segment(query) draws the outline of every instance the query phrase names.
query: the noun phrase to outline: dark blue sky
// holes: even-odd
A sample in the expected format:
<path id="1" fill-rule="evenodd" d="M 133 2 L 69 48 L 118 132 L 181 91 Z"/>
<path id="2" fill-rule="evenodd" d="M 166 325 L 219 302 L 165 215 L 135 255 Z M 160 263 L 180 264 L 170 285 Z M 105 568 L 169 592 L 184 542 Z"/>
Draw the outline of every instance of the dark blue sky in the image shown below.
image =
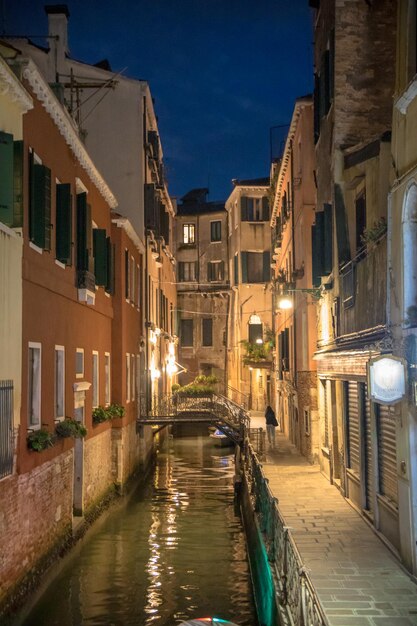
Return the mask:
<path id="1" fill-rule="evenodd" d="M 172 195 L 181 196 L 191 188 L 210 186 L 210 200 L 226 199 L 232 189 L 231 178 L 263 177 L 269 174 L 270 152 L 270 128 L 290 122 L 295 98 L 312 91 L 312 33 L 311 16 L 307 0 L 69 0 L 67 4 L 71 14 L 69 24 L 69 43 L 72 57 L 92 63 L 107 57 L 114 71 L 127 67 L 126 75 L 148 80 L 154 97 L 167 170 L 169 189 Z M 44 12 L 44 4 L 56 4 L 42 0 L 2 0 L 3 11 L 1 27 L 7 34 L 47 35 L 47 17 Z"/>

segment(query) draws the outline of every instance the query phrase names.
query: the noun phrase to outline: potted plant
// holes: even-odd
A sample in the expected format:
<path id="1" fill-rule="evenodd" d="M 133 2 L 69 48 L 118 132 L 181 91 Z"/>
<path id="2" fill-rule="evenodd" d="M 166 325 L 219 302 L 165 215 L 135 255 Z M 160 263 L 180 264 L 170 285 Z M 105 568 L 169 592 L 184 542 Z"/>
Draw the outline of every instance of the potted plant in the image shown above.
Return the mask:
<path id="1" fill-rule="evenodd" d="M 93 423 L 101 423 L 110 419 L 109 416 L 108 412 L 105 407 L 99 406 L 95 408 L 94 407 L 92 414 Z"/>
<path id="2" fill-rule="evenodd" d="M 66 417 L 65 420 L 58 422 L 55 428 L 55 431 L 58 436 L 62 438 L 66 438 L 70 437 L 77 438 L 84 438 L 87 434 L 87 430 L 84 425 L 80 422 L 69 417 Z"/>
<path id="3" fill-rule="evenodd" d="M 43 428 L 30 432 L 27 437 L 27 444 L 28 448 L 35 451 L 40 452 L 54 445 L 54 437 L 52 433 Z"/>
<path id="4" fill-rule="evenodd" d="M 123 417 L 125 414 L 125 409 L 123 406 L 116 403 L 113 403 L 107 408 L 107 412 L 109 416 L 108 419 L 118 418 L 119 417 Z"/>

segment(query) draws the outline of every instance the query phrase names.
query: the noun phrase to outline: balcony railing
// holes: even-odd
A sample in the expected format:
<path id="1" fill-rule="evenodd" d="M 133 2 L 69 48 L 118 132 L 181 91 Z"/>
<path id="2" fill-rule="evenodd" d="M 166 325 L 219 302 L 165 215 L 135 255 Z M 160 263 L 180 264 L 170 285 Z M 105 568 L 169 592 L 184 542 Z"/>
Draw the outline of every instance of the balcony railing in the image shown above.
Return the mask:
<path id="1" fill-rule="evenodd" d="M 365 254 L 358 257 L 341 268 L 340 277 L 340 302 L 341 306 L 340 327 L 340 335 L 347 335 L 384 325 L 386 321 L 386 280 L 387 242 L 385 234 L 380 240 L 369 247 Z"/>

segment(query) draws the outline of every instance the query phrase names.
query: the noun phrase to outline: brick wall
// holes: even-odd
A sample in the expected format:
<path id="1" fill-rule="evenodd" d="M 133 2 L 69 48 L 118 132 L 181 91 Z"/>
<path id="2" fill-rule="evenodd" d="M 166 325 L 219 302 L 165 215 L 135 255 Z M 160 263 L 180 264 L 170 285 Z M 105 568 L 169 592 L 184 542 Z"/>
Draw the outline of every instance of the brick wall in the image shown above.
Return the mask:
<path id="1" fill-rule="evenodd" d="M 133 422 L 121 428 L 112 430 L 112 473 L 114 481 L 119 485 L 123 485 L 133 473 L 146 467 L 153 449 L 153 435 L 150 427 L 144 427 L 139 435 L 136 432 L 136 422 Z"/>
<path id="2" fill-rule="evenodd" d="M 0 520 L 1 551 L 0 556 L 0 604 L 8 592 L 30 571 L 42 556 L 52 549 L 55 543 L 71 528 L 72 512 L 73 450 L 71 450 L 25 474 L 11 476 L 0 481 L 0 499 L 1 503 Z"/>
<path id="3" fill-rule="evenodd" d="M 85 442 L 84 461 L 84 505 L 85 509 L 98 501 L 114 483 L 114 477 L 112 471 L 112 456 L 111 429 L 107 429 L 93 437 Z"/>

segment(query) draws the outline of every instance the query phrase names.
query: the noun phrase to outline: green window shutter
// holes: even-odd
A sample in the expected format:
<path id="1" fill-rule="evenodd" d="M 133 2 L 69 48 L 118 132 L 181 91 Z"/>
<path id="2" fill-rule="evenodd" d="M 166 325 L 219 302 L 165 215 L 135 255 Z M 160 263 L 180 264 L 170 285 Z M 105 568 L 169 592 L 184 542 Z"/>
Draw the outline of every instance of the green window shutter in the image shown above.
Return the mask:
<path id="1" fill-rule="evenodd" d="M 335 185 L 334 189 L 335 209 L 336 236 L 337 244 L 337 255 L 339 266 L 350 261 L 350 250 L 347 219 L 346 212 L 342 191 L 339 185 Z"/>
<path id="2" fill-rule="evenodd" d="M 320 286 L 321 278 L 324 274 L 324 266 L 323 262 L 324 258 L 324 212 L 316 212 L 316 223 L 312 227 L 312 278 L 313 286 L 316 287 Z"/>
<path id="3" fill-rule="evenodd" d="M 184 262 L 179 261 L 181 262 L 178 263 L 178 280 L 180 281 L 184 281 Z"/>
<path id="4" fill-rule="evenodd" d="M 111 242 L 111 238 L 107 236 L 106 241 L 107 267 L 107 272 L 105 289 L 108 294 L 114 294 L 114 262 L 115 264 L 114 247 Z"/>
<path id="5" fill-rule="evenodd" d="M 72 227 L 72 204 L 71 187 L 69 183 L 64 184 L 57 184 L 56 189 L 56 259 L 67 265 L 71 264 Z"/>
<path id="6" fill-rule="evenodd" d="M 248 221 L 248 199 L 245 197 L 241 197 L 240 201 L 241 211 L 241 221 Z"/>
<path id="7" fill-rule="evenodd" d="M 106 286 L 107 282 L 107 273 L 108 269 L 107 264 L 107 246 L 106 229 L 93 229 L 93 245 L 94 267 L 95 281 L 98 286 Z"/>
<path id="8" fill-rule="evenodd" d="M 264 251 L 263 254 L 263 282 L 269 282 L 270 280 L 270 273 L 271 275 L 270 268 L 271 261 L 270 258 L 270 252 L 268 251 Z"/>
<path id="9" fill-rule="evenodd" d="M 91 214 L 87 202 L 87 193 L 77 194 L 77 270 L 84 271 L 89 271 L 88 227 L 89 218 Z M 90 226 L 91 224 L 91 218 L 90 220 Z"/>
<path id="10" fill-rule="evenodd" d="M 0 221 L 9 226 L 13 226 L 13 135 L 8 133 L 0 132 Z"/>
<path id="11" fill-rule="evenodd" d="M 237 285 L 238 283 L 238 257 L 237 253 L 234 257 L 234 284 Z"/>
<path id="12" fill-rule="evenodd" d="M 324 206 L 324 247 L 323 270 L 325 275 L 331 274 L 333 263 L 333 258 L 332 253 L 333 249 L 332 242 L 333 244 L 332 229 L 332 205 L 325 203 Z"/>
<path id="13" fill-rule="evenodd" d="M 242 283 L 247 283 L 248 281 L 248 253 L 246 252 L 241 252 L 241 267 Z"/>
<path id="14" fill-rule="evenodd" d="M 13 168 L 13 192 L 14 196 L 13 219 L 13 227 L 23 227 L 23 171 L 24 149 L 23 141 L 14 141 Z"/>
<path id="15" fill-rule="evenodd" d="M 51 171 L 45 165 L 34 163 L 32 159 L 31 170 L 30 199 L 30 238 L 33 243 L 44 250 L 50 250 L 51 244 Z"/>
<path id="16" fill-rule="evenodd" d="M 263 197 L 262 200 L 262 221 L 269 221 L 270 217 L 269 206 L 269 201 L 267 197 Z"/>

